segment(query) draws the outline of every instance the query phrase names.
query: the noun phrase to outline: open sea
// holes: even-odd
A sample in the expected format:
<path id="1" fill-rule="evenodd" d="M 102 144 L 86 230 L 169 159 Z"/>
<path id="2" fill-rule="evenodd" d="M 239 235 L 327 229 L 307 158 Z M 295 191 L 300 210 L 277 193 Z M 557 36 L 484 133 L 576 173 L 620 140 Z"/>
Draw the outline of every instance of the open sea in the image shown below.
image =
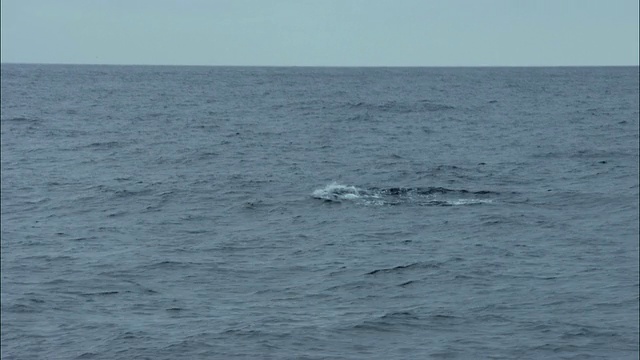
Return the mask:
<path id="1" fill-rule="evenodd" d="M 639 359 L 639 67 L 469 68 L 311 68 L 31 65 L 1 64 L 1 358 L 10 359 Z"/>

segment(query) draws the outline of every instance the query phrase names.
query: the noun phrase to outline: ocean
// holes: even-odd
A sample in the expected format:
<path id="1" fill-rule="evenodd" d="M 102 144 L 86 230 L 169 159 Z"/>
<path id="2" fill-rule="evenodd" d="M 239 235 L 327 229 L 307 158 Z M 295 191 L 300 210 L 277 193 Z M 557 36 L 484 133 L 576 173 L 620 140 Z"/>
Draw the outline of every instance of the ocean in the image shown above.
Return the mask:
<path id="1" fill-rule="evenodd" d="M 1 64 L 1 359 L 637 359 L 639 355 L 639 67 L 415 68 L 210 67 Z"/>

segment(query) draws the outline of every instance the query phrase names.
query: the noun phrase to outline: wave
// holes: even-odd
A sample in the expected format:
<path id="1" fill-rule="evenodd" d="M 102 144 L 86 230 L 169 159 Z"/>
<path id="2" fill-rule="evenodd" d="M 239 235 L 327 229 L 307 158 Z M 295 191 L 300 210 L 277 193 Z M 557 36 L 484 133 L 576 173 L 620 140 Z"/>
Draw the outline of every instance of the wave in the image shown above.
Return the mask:
<path id="1" fill-rule="evenodd" d="M 334 182 L 322 188 L 314 190 L 312 194 L 313 198 L 330 202 L 352 202 L 367 205 L 394 205 L 409 204 L 425 206 L 447 206 L 470 205 L 484 204 L 493 202 L 492 196 L 500 194 L 496 192 L 483 190 L 479 191 L 472 191 L 464 189 L 452 189 L 441 187 L 424 187 L 406 188 L 402 187 L 380 188 L 375 187 L 367 188 L 363 188 L 352 185 L 344 185 Z"/>
<path id="2" fill-rule="evenodd" d="M 418 262 L 405 265 L 400 265 L 393 267 L 376 269 L 366 273 L 366 275 L 372 275 L 380 273 L 388 273 L 419 268 L 426 269 L 432 269 L 441 267 L 439 263 L 429 262 Z M 401 284 L 406 285 L 407 283 Z"/>
<path id="3" fill-rule="evenodd" d="M 379 332 L 402 331 L 411 331 L 417 327 L 432 326 L 436 324 L 440 326 L 447 325 L 459 325 L 467 321 L 463 318 L 452 314 L 448 312 L 426 312 L 422 309 L 398 309 L 387 311 L 381 314 L 373 314 L 362 320 L 358 323 L 353 325 L 352 329 L 358 331 Z"/>
<path id="4" fill-rule="evenodd" d="M 40 119 L 35 118 L 20 116 L 16 116 L 18 117 L 4 117 L 0 120 L 4 123 L 4 122 L 20 124 L 32 124 L 30 125 L 42 123 L 41 122 L 43 121 Z"/>
<path id="5" fill-rule="evenodd" d="M 359 102 L 355 103 L 349 102 L 345 105 L 350 109 L 364 109 L 370 111 L 401 113 L 414 113 L 435 112 L 451 110 L 455 110 L 455 107 L 447 104 L 438 103 L 427 99 L 423 99 L 415 102 L 409 101 L 389 101 L 378 103 L 371 103 Z"/>

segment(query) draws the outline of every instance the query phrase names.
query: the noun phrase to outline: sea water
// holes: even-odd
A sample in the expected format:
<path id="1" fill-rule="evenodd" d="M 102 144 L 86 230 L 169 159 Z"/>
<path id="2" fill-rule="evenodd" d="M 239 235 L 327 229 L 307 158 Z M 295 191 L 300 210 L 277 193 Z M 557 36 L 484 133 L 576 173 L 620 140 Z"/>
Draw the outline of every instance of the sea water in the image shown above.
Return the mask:
<path id="1" fill-rule="evenodd" d="M 1 64 L 1 141 L 2 359 L 441 359 L 637 359 L 639 354 L 638 181 L 639 67 L 529 68 L 306 68 L 87 66 Z"/>

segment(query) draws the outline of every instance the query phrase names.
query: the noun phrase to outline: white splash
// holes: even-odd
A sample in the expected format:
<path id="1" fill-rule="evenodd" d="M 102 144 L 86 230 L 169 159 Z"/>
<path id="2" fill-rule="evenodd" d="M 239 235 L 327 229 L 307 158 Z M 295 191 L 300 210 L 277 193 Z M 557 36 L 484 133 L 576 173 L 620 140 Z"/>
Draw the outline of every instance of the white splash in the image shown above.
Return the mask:
<path id="1" fill-rule="evenodd" d="M 459 200 L 450 201 L 449 203 L 454 206 L 459 205 L 470 205 L 477 204 L 490 203 L 494 202 L 490 199 L 457 199 Z"/>
<path id="2" fill-rule="evenodd" d="M 342 185 L 334 182 L 322 188 L 316 190 L 311 194 L 314 198 L 326 200 L 331 201 L 350 200 L 354 200 L 359 199 L 367 192 L 354 186 Z"/>
<path id="3" fill-rule="evenodd" d="M 375 188 L 369 189 L 365 189 L 350 185 L 344 185 L 334 182 L 312 192 L 313 198 L 334 202 L 340 202 L 347 201 L 365 205 L 398 205 L 403 204 L 421 206 L 459 206 L 481 204 L 492 203 L 493 199 L 471 198 L 452 198 L 452 195 L 433 193 L 422 194 L 412 189 L 392 188 L 393 191 Z M 454 190 L 449 190 L 445 192 L 457 192 Z"/>

